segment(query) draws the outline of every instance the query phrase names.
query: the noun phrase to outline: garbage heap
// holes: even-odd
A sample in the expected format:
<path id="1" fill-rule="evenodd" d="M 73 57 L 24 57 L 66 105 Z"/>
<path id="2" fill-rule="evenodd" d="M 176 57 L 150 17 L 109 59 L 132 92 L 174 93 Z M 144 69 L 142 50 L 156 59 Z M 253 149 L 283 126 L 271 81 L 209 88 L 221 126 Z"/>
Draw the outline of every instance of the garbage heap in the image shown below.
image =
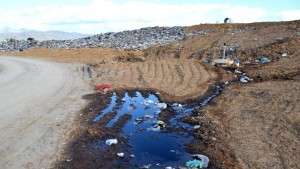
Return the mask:
<path id="1" fill-rule="evenodd" d="M 186 27 L 174 26 L 176 27 L 148 27 L 129 31 L 115 32 L 110 32 L 72 40 L 54 40 L 38 41 L 33 39 L 21 40 L 9 39 L 5 42 L 0 42 L 0 51 L 5 52 L 10 52 L 27 50 L 35 48 L 63 48 L 67 49 L 86 48 L 95 48 L 100 47 L 109 48 L 120 49 L 127 50 L 125 49 L 138 50 L 142 50 L 147 48 L 151 45 L 163 45 L 171 43 L 175 41 L 181 40 L 188 36 L 195 36 L 201 34 L 209 34 L 209 31 L 205 30 L 198 31 L 187 33 L 185 31 Z"/>

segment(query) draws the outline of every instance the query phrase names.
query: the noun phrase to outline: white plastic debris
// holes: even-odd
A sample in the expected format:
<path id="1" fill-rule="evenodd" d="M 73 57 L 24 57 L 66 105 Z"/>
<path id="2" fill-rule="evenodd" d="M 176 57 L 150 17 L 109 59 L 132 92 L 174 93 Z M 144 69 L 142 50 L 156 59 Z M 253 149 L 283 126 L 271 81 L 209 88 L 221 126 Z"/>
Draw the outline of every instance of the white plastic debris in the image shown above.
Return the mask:
<path id="1" fill-rule="evenodd" d="M 240 77 L 240 82 L 245 83 L 249 82 L 243 77 L 241 79 Z"/>
<path id="2" fill-rule="evenodd" d="M 162 109 L 163 109 L 167 108 L 167 104 L 165 103 L 156 103 L 156 106 Z"/>
<path id="3" fill-rule="evenodd" d="M 200 125 L 196 125 L 192 128 L 197 129 L 201 127 Z"/>
<path id="4" fill-rule="evenodd" d="M 202 167 L 205 168 L 207 168 L 208 167 L 209 159 L 207 156 L 199 154 L 195 154 L 191 156 L 196 157 L 200 159 L 201 159 L 202 163 Z"/>
<path id="5" fill-rule="evenodd" d="M 132 154 L 131 153 L 130 157 L 133 158 L 136 156 Z"/>
<path id="6" fill-rule="evenodd" d="M 117 142 L 117 139 L 110 139 L 106 140 L 106 142 L 107 145 L 117 144 L 118 140 Z"/>
<path id="7" fill-rule="evenodd" d="M 147 128 L 147 131 L 160 131 L 161 127 L 160 126 L 157 126 L 153 127 Z"/>
<path id="8" fill-rule="evenodd" d="M 287 53 L 283 53 L 282 56 L 283 57 L 287 57 L 289 55 Z"/>
<path id="9" fill-rule="evenodd" d="M 144 115 L 144 118 L 149 118 L 147 119 L 152 118 L 155 116 L 151 115 Z"/>
<path id="10" fill-rule="evenodd" d="M 154 102 L 153 100 L 146 100 L 146 103 L 151 104 L 155 103 Z"/>
<path id="11" fill-rule="evenodd" d="M 175 169 L 173 167 L 167 166 L 169 167 L 165 167 L 165 169 Z"/>
<path id="12" fill-rule="evenodd" d="M 145 165 L 139 168 L 143 169 L 147 169 L 151 167 L 151 164 L 146 164 L 148 165 Z"/>
<path id="13" fill-rule="evenodd" d="M 244 76 L 243 78 L 248 81 L 253 81 L 253 79 L 251 79 L 247 76 Z"/>
<path id="14" fill-rule="evenodd" d="M 122 101 L 125 102 L 127 100 L 124 98 L 122 98 Z"/>
<path id="15" fill-rule="evenodd" d="M 124 156 L 124 153 L 117 153 L 117 156 L 122 157 Z"/>

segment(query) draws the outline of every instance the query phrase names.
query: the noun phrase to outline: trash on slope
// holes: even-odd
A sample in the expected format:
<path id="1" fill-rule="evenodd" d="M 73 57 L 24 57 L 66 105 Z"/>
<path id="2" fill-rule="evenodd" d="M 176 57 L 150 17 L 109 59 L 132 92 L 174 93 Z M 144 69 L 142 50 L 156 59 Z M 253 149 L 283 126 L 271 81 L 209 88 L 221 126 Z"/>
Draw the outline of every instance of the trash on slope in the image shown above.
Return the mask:
<path id="1" fill-rule="evenodd" d="M 165 103 L 156 103 L 156 107 L 163 109 L 167 108 L 167 104 Z"/>
<path id="2" fill-rule="evenodd" d="M 267 58 L 265 57 L 263 57 L 258 60 L 256 61 L 259 63 L 267 63 L 271 61 Z"/>
<path id="3" fill-rule="evenodd" d="M 198 158 L 199 159 L 201 159 L 202 165 L 203 168 L 207 168 L 208 167 L 209 159 L 207 156 L 200 154 L 195 154 L 191 156 Z"/>
<path id="4" fill-rule="evenodd" d="M 118 140 L 117 142 L 117 139 L 110 139 L 106 140 L 106 142 L 107 145 L 117 144 Z"/>
<path id="5" fill-rule="evenodd" d="M 166 123 L 160 120 L 158 122 L 157 120 L 157 125 L 163 128 L 167 127 L 166 126 Z"/>
<path id="6" fill-rule="evenodd" d="M 191 168 L 202 168 L 202 162 L 198 160 L 194 160 L 186 162 L 186 167 Z"/>
<path id="7" fill-rule="evenodd" d="M 124 153 L 117 153 L 117 156 L 122 157 L 124 156 Z"/>
<path id="8" fill-rule="evenodd" d="M 289 55 L 287 53 L 283 53 L 282 56 L 283 57 L 287 57 Z"/>
<path id="9" fill-rule="evenodd" d="M 145 165 L 139 168 L 142 169 L 147 169 L 151 167 L 151 164 L 146 164 L 148 165 Z"/>
<path id="10" fill-rule="evenodd" d="M 98 91 L 103 91 L 104 89 L 108 89 L 112 88 L 112 85 L 110 84 L 103 84 L 96 87 L 97 92 Z"/>

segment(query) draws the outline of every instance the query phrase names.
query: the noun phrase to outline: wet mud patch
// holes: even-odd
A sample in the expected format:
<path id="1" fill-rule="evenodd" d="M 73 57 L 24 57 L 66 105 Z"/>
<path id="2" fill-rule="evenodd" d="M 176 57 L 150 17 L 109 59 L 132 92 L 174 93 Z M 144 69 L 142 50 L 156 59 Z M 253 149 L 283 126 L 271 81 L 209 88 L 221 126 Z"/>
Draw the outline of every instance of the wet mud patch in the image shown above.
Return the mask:
<path id="1" fill-rule="evenodd" d="M 77 131 L 72 134 L 73 140 L 67 147 L 61 159 L 54 168 L 146 168 L 151 166 L 151 168 L 180 167 L 184 167 L 187 161 L 193 160 L 192 153 L 202 154 L 202 150 L 197 147 L 197 152 L 186 147 L 192 145 L 191 148 L 201 141 L 196 137 L 194 137 L 195 128 L 193 123 L 181 120 L 192 115 L 198 109 L 206 104 L 222 90 L 220 86 L 208 93 L 215 93 L 205 99 L 197 100 L 190 100 L 185 103 L 162 103 L 159 98 L 159 95 L 155 95 L 151 92 L 129 91 L 120 91 L 104 94 L 93 94 L 82 97 L 91 100 L 90 105 L 83 110 L 79 117 L 79 126 Z M 110 139 L 117 139 L 117 144 L 107 145 L 106 141 Z"/>

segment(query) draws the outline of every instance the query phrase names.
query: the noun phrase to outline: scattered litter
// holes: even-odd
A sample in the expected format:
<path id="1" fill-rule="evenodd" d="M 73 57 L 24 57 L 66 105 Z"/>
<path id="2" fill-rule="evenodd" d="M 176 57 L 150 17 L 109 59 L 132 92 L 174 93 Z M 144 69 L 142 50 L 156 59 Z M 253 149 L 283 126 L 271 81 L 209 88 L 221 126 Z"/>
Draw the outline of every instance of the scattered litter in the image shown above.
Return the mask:
<path id="1" fill-rule="evenodd" d="M 204 63 L 208 63 L 210 61 L 207 59 L 202 59 L 201 62 Z"/>
<path id="2" fill-rule="evenodd" d="M 151 164 L 146 164 L 148 165 L 145 165 L 139 168 L 142 169 L 147 169 L 151 167 Z"/>
<path id="3" fill-rule="evenodd" d="M 264 57 L 263 57 L 259 59 L 259 62 L 262 63 L 267 63 L 271 61 L 267 58 L 265 57 Z"/>
<path id="4" fill-rule="evenodd" d="M 66 159 L 67 162 L 71 162 L 73 160 L 71 159 Z"/>
<path id="5" fill-rule="evenodd" d="M 175 150 L 170 150 L 170 152 L 175 153 Z"/>
<path id="6" fill-rule="evenodd" d="M 161 127 L 157 125 L 153 126 L 149 128 L 147 128 L 147 131 L 160 131 Z"/>
<path id="7" fill-rule="evenodd" d="M 241 74 L 242 74 L 242 72 L 237 70 L 235 70 L 234 73 Z"/>
<path id="8" fill-rule="evenodd" d="M 201 127 L 200 125 L 196 125 L 192 128 L 197 129 Z"/>
<path id="9" fill-rule="evenodd" d="M 240 62 L 238 58 L 236 57 L 234 57 L 234 62 L 235 62 L 237 67 L 241 66 L 240 65 Z"/>
<path id="10" fill-rule="evenodd" d="M 117 144 L 118 140 L 117 142 L 117 139 L 110 139 L 106 140 L 106 142 L 107 145 Z"/>
<path id="11" fill-rule="evenodd" d="M 250 61 L 246 61 L 242 63 L 245 65 L 253 65 Z"/>
<path id="12" fill-rule="evenodd" d="M 98 86 L 97 86 L 96 90 L 99 91 L 103 91 L 105 89 L 109 89 L 113 86 L 110 84 L 103 84 Z"/>
<path id="13" fill-rule="evenodd" d="M 151 104 L 155 103 L 154 102 L 153 100 L 146 100 L 146 103 Z"/>
<path id="14" fill-rule="evenodd" d="M 167 127 L 166 126 L 166 123 L 160 120 L 158 122 L 157 120 L 157 125 L 163 128 Z"/>
<path id="15" fill-rule="evenodd" d="M 175 169 L 173 167 L 167 166 L 169 167 L 165 167 L 165 169 Z"/>
<path id="16" fill-rule="evenodd" d="M 240 77 L 240 82 L 245 83 L 249 82 L 243 77 L 241 79 Z"/>
<path id="17" fill-rule="evenodd" d="M 160 95 L 160 93 L 158 92 L 154 93 L 157 95 Z"/>
<path id="18" fill-rule="evenodd" d="M 191 168 L 198 168 L 196 167 L 202 168 L 202 162 L 198 160 L 194 160 L 186 162 L 186 167 Z"/>
<path id="19" fill-rule="evenodd" d="M 165 103 L 156 103 L 156 106 L 163 109 L 167 108 L 167 104 Z"/>
<path id="20" fill-rule="evenodd" d="M 153 116 L 151 115 L 146 115 L 143 117 L 148 118 L 153 118 Z"/>
<path id="21" fill-rule="evenodd" d="M 215 59 L 212 63 L 213 66 L 225 67 L 229 67 L 234 64 L 234 61 L 230 59 Z"/>
<path id="22" fill-rule="evenodd" d="M 173 103 L 172 106 L 178 106 L 178 103 Z"/>
<path id="23" fill-rule="evenodd" d="M 122 98 L 122 101 L 125 102 L 127 100 L 124 98 Z"/>
<path id="24" fill-rule="evenodd" d="M 196 157 L 200 159 L 201 159 L 202 165 L 203 168 L 207 168 L 208 167 L 209 159 L 207 156 L 199 154 L 195 154 L 191 156 Z"/>
<path id="25" fill-rule="evenodd" d="M 253 81 L 253 79 L 251 79 L 247 76 L 245 75 L 241 77 L 240 80 L 242 83 L 248 83 L 249 81 Z"/>
<path id="26" fill-rule="evenodd" d="M 132 154 L 131 153 L 130 157 L 133 158 L 136 156 Z"/>
<path id="27" fill-rule="evenodd" d="M 228 82 L 227 80 L 224 84 L 226 85 L 230 83 Z"/>
<path id="28" fill-rule="evenodd" d="M 117 156 L 122 157 L 124 156 L 124 153 L 117 153 Z"/>
<path id="29" fill-rule="evenodd" d="M 283 57 L 287 57 L 289 55 L 287 53 L 283 53 L 282 56 Z"/>
<path id="30" fill-rule="evenodd" d="M 135 123 L 133 124 L 139 124 L 145 121 L 145 119 L 143 118 L 137 118 L 136 120 L 135 118 Z"/>

